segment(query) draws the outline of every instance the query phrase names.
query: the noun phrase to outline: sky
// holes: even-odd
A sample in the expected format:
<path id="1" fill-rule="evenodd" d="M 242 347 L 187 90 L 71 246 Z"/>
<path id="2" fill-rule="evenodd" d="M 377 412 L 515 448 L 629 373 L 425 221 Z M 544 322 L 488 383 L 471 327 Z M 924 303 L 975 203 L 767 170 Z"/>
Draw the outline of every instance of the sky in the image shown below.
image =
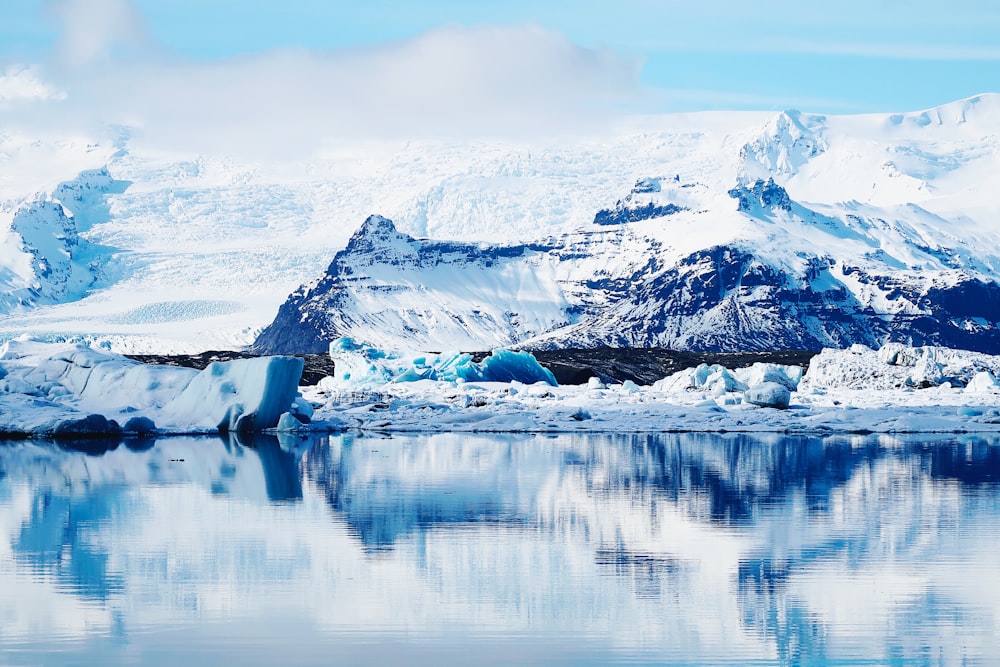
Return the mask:
<path id="1" fill-rule="evenodd" d="M 913 112 L 985 92 L 1000 92 L 1000 4 L 994 0 L 839 0 L 832 2 L 717 0 L 635 0 L 555 2 L 520 0 L 367 0 L 0 0 L 0 110 L 35 123 L 118 124 L 161 131 L 165 140 L 182 139 L 194 125 L 258 133 L 270 127 L 275 145 L 307 144 L 321 125 L 341 128 L 344 134 L 377 136 L 464 133 L 540 133 L 586 127 L 616 114 L 719 110 L 800 110 L 822 113 Z M 201 141 L 227 132 L 206 132 Z"/>

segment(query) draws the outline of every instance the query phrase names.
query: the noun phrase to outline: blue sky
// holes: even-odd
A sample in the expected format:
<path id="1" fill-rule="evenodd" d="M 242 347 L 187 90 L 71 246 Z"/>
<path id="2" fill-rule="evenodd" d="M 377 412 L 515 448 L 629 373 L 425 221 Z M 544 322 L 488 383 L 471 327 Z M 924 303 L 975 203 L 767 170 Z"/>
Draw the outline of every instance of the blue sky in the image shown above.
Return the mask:
<path id="1" fill-rule="evenodd" d="M 562 35 L 583 48 L 608 48 L 623 59 L 638 59 L 640 82 L 656 94 L 645 99 L 651 110 L 760 109 L 793 107 L 823 112 L 916 110 L 978 93 L 1000 90 L 1000 3 L 990 0 L 959 0 L 949 3 L 914 0 L 841 0 L 829 3 L 702 0 L 698 2 L 655 2 L 640 0 L 559 2 L 427 0 L 421 2 L 297 0 L 133 0 L 145 22 L 149 39 L 170 53 L 196 61 L 225 59 L 277 49 L 310 49 L 324 52 L 380 46 L 415 37 L 441 26 L 536 25 Z M 60 2 L 39 0 L 0 0 L 0 58 L 7 63 L 44 62 L 57 42 L 62 29 L 57 18 Z"/>
<path id="2" fill-rule="evenodd" d="M 664 0 L 581 0 L 571 3 L 519 0 L 477 2 L 454 0 L 340 2 L 331 0 L 0 0 L 0 120 L 5 127 L 32 132 L 114 138 L 126 127 L 130 141 L 200 153 L 297 158 L 360 141 L 407 141 L 425 138 L 547 140 L 615 131 L 622 114 L 712 110 L 798 110 L 828 114 L 918 111 L 984 92 L 1000 92 L 1000 1 L 958 0 L 950 5 L 914 0 L 840 0 L 822 5 L 802 1 Z"/>

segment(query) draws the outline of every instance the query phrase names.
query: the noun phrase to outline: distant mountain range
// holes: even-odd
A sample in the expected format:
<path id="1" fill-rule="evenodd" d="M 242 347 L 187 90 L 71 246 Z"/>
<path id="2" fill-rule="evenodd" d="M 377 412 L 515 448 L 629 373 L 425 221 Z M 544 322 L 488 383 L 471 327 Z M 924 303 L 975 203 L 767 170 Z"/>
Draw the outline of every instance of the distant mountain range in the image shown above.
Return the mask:
<path id="1" fill-rule="evenodd" d="M 657 347 L 697 351 L 803 349 L 896 341 L 1000 353 L 1000 203 L 995 184 L 1000 168 L 1000 95 L 988 94 L 915 113 L 831 117 L 797 112 L 692 114 L 630 120 L 611 137 L 537 146 L 514 142 L 417 142 L 376 152 L 364 159 L 318 158 L 302 172 L 204 157 L 189 160 L 132 149 L 126 132 L 109 146 L 58 144 L 53 150 L 68 164 L 104 163 L 54 182 L 43 195 L 26 189 L 0 192 L 0 221 L 8 230 L 0 251 L 0 337 L 26 332 L 83 338 L 125 352 L 169 352 L 247 345 L 261 353 L 324 351 L 330 340 L 343 335 L 388 348 L 488 350 L 492 348 Z M 0 146 L 15 164 L 36 147 L 4 134 Z"/>

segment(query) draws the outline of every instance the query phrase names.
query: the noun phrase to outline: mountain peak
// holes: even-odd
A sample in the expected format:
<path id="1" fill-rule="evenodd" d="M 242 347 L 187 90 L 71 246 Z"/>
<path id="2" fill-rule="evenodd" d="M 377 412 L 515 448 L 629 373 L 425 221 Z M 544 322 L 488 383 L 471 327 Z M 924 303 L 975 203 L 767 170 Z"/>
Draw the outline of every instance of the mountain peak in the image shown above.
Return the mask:
<path id="1" fill-rule="evenodd" d="M 370 251 L 378 246 L 405 244 L 415 240 L 410 236 L 399 232 L 391 219 L 374 213 L 366 219 L 352 236 L 347 246 L 349 250 L 363 250 Z"/>
<path id="2" fill-rule="evenodd" d="M 370 236 L 374 235 L 379 236 L 398 233 L 394 223 L 390 219 L 378 214 L 372 214 L 363 222 L 356 233 L 356 235 L 366 236 Z"/>
<path id="3" fill-rule="evenodd" d="M 786 110 L 769 119 L 756 138 L 744 145 L 740 153 L 740 171 L 741 181 L 748 183 L 778 175 L 788 177 L 792 176 L 810 160 L 826 151 L 826 143 L 822 134 L 825 117 L 808 115 L 795 110 Z"/>
<path id="4" fill-rule="evenodd" d="M 759 208 L 768 209 L 779 209 L 787 211 L 791 211 L 791 201 L 786 190 L 775 182 L 772 177 L 766 180 L 758 179 L 748 186 L 740 185 L 728 191 L 729 196 L 739 201 L 739 211 L 749 213 Z"/>

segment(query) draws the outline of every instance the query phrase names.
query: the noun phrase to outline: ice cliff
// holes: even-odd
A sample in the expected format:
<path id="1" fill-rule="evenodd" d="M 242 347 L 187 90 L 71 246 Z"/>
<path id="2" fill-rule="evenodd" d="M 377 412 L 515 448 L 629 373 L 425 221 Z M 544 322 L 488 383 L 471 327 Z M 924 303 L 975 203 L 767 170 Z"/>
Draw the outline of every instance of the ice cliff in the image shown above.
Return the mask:
<path id="1" fill-rule="evenodd" d="M 16 339 L 0 346 L 0 433 L 81 436 L 153 431 L 180 432 L 241 431 L 274 428 L 285 413 L 296 415 L 296 421 L 306 421 L 297 390 L 303 362 L 296 357 L 269 357 L 213 363 L 203 371 L 169 366 L 146 365 L 79 345 L 50 344 Z"/>

